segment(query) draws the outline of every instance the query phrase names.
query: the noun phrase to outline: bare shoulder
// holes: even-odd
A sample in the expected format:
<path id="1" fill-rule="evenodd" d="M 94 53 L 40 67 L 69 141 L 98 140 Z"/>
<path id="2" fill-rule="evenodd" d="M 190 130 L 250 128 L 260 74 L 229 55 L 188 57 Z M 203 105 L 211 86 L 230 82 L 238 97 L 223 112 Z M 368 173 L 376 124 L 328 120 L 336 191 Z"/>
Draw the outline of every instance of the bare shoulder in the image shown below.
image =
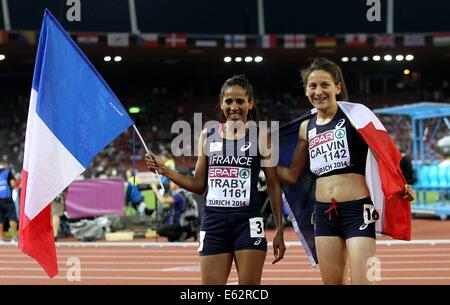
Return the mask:
<path id="1" fill-rule="evenodd" d="M 300 125 L 299 132 L 298 137 L 299 135 L 299 140 L 307 142 L 307 127 L 309 120 L 310 119 L 303 121 Z"/>
<path id="2" fill-rule="evenodd" d="M 208 133 L 206 128 L 201 131 L 198 141 L 198 155 L 199 157 L 203 157 L 204 155 L 204 150 L 206 143 L 206 141 Z"/>

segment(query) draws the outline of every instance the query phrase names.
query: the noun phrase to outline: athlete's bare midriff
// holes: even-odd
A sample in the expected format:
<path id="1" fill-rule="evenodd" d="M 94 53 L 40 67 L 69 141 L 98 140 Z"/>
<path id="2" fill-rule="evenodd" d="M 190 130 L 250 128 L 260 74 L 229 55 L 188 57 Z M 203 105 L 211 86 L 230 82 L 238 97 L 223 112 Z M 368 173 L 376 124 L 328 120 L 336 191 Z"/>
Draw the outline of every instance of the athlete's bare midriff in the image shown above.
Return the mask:
<path id="1" fill-rule="evenodd" d="M 316 200 L 320 202 L 331 202 L 331 198 L 336 198 L 337 203 L 347 201 L 351 201 L 366 198 L 370 196 L 370 194 L 366 182 L 365 177 L 359 174 L 340 174 L 325 177 L 321 177 L 316 180 Z"/>

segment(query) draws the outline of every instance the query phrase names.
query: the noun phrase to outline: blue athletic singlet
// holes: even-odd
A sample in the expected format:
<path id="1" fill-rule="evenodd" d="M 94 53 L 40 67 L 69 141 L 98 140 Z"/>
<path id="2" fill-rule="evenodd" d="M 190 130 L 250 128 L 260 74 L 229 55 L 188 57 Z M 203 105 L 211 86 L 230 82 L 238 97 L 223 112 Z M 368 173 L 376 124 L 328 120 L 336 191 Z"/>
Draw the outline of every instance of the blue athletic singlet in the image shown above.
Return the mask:
<path id="1" fill-rule="evenodd" d="M 0 199 L 2 199 L 11 198 L 12 194 L 10 185 L 8 180 L 10 172 L 10 170 L 11 169 L 7 168 L 0 172 Z"/>
<path id="2" fill-rule="evenodd" d="M 337 112 L 332 120 L 325 125 L 316 125 L 317 115 L 312 118 L 308 123 L 307 128 L 307 138 L 309 145 L 310 171 L 317 176 L 321 177 L 339 174 L 354 173 L 365 175 L 365 170 L 368 146 L 361 136 L 351 124 L 350 120 L 346 116 L 338 106 Z"/>
<path id="3" fill-rule="evenodd" d="M 206 141 L 205 150 L 207 157 L 208 167 L 207 194 L 205 206 L 205 211 L 210 211 L 233 212 L 254 209 L 260 209 L 260 202 L 257 187 L 259 171 L 260 171 L 261 159 L 258 148 L 258 131 L 256 127 L 247 129 L 244 137 L 236 140 L 228 140 L 219 136 L 219 128 L 213 128 L 209 134 Z"/>

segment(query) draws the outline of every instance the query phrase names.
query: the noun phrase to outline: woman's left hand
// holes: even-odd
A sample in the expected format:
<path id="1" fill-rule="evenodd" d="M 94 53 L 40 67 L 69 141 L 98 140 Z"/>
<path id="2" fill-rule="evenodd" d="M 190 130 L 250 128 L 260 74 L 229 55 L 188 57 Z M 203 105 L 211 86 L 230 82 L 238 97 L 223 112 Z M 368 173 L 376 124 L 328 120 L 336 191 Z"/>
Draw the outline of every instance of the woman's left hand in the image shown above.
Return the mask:
<path id="1" fill-rule="evenodd" d="M 276 234 L 273 241 L 274 261 L 273 259 L 272 264 L 274 264 L 283 259 L 286 248 L 285 246 L 283 234 L 283 231 L 277 230 Z"/>
<path id="2" fill-rule="evenodd" d="M 415 195 L 414 191 L 410 185 L 406 184 L 405 186 L 405 190 L 403 194 L 403 199 L 408 199 L 406 200 L 413 201 L 415 199 Z"/>

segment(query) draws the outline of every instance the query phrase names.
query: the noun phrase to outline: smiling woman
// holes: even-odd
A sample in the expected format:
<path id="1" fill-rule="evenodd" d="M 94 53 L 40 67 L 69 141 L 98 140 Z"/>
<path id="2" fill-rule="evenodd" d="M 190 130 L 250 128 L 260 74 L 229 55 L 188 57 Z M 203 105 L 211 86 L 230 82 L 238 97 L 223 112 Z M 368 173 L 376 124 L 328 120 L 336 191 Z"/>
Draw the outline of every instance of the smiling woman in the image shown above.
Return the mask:
<path id="1" fill-rule="evenodd" d="M 348 96 L 342 72 L 339 66 L 326 58 L 317 58 L 301 72 L 306 97 L 317 112 L 301 123 L 298 134 L 298 142 L 289 167 L 278 166 L 279 180 L 288 184 L 296 184 L 309 162 L 310 171 L 316 176 L 314 215 L 314 232 L 316 248 L 322 279 L 325 284 L 345 284 L 346 263 L 348 259 L 350 265 L 352 284 L 365 284 L 374 283 L 374 279 L 368 278 L 370 262 L 375 256 L 375 238 L 376 222 L 379 218 L 379 214 L 372 201 L 366 179 L 366 162 L 371 160 L 375 153 L 369 152 L 369 147 L 381 155 L 383 160 L 389 159 L 389 172 L 399 179 L 391 179 L 388 184 L 383 180 L 383 187 L 396 189 L 395 197 L 399 199 L 403 196 L 404 204 L 409 207 L 407 200 L 413 200 L 414 194 L 402 176 L 398 176 L 400 155 L 389 135 L 378 132 L 376 136 L 369 137 L 363 130 L 365 126 L 381 125 L 372 112 L 365 106 L 348 102 Z M 378 142 L 383 142 L 387 147 L 374 146 L 372 139 Z M 385 198 L 393 197 L 385 194 Z M 387 148 L 390 142 L 392 147 Z M 372 177 L 368 171 L 367 176 Z M 402 219 L 402 214 L 397 218 Z M 372 191 L 375 185 L 371 185 Z"/>
<path id="2" fill-rule="evenodd" d="M 169 169 L 155 156 L 151 154 L 146 157 L 148 168 L 153 171 L 157 170 L 183 188 L 201 194 L 207 189 L 206 200 L 201 224 L 199 252 L 203 284 L 226 284 L 234 261 L 237 269 L 240 284 L 260 284 L 267 251 L 267 241 L 264 229 L 264 220 L 262 216 L 257 184 L 260 170 L 264 171 L 267 183 L 267 189 L 276 223 L 277 231 L 273 240 L 274 256 L 273 263 L 280 261 L 284 257 L 285 247 L 283 233 L 281 201 L 281 190 L 275 164 L 267 165 L 263 162 L 271 157 L 269 153 L 270 148 L 267 144 L 271 142 L 267 129 L 256 127 L 256 110 L 253 89 L 247 78 L 242 75 L 236 75 L 226 80 L 221 88 L 217 107 L 219 120 L 212 128 L 203 130 L 198 141 L 198 159 L 193 177 L 181 174 Z"/>
<path id="3" fill-rule="evenodd" d="M 254 94 L 252 85 L 244 75 L 235 75 L 224 82 L 221 89 L 219 100 L 217 107 L 218 120 L 222 123 L 226 122 L 229 119 L 235 121 L 240 121 L 245 124 L 247 121 L 256 119 L 256 105 L 254 101 Z"/>

